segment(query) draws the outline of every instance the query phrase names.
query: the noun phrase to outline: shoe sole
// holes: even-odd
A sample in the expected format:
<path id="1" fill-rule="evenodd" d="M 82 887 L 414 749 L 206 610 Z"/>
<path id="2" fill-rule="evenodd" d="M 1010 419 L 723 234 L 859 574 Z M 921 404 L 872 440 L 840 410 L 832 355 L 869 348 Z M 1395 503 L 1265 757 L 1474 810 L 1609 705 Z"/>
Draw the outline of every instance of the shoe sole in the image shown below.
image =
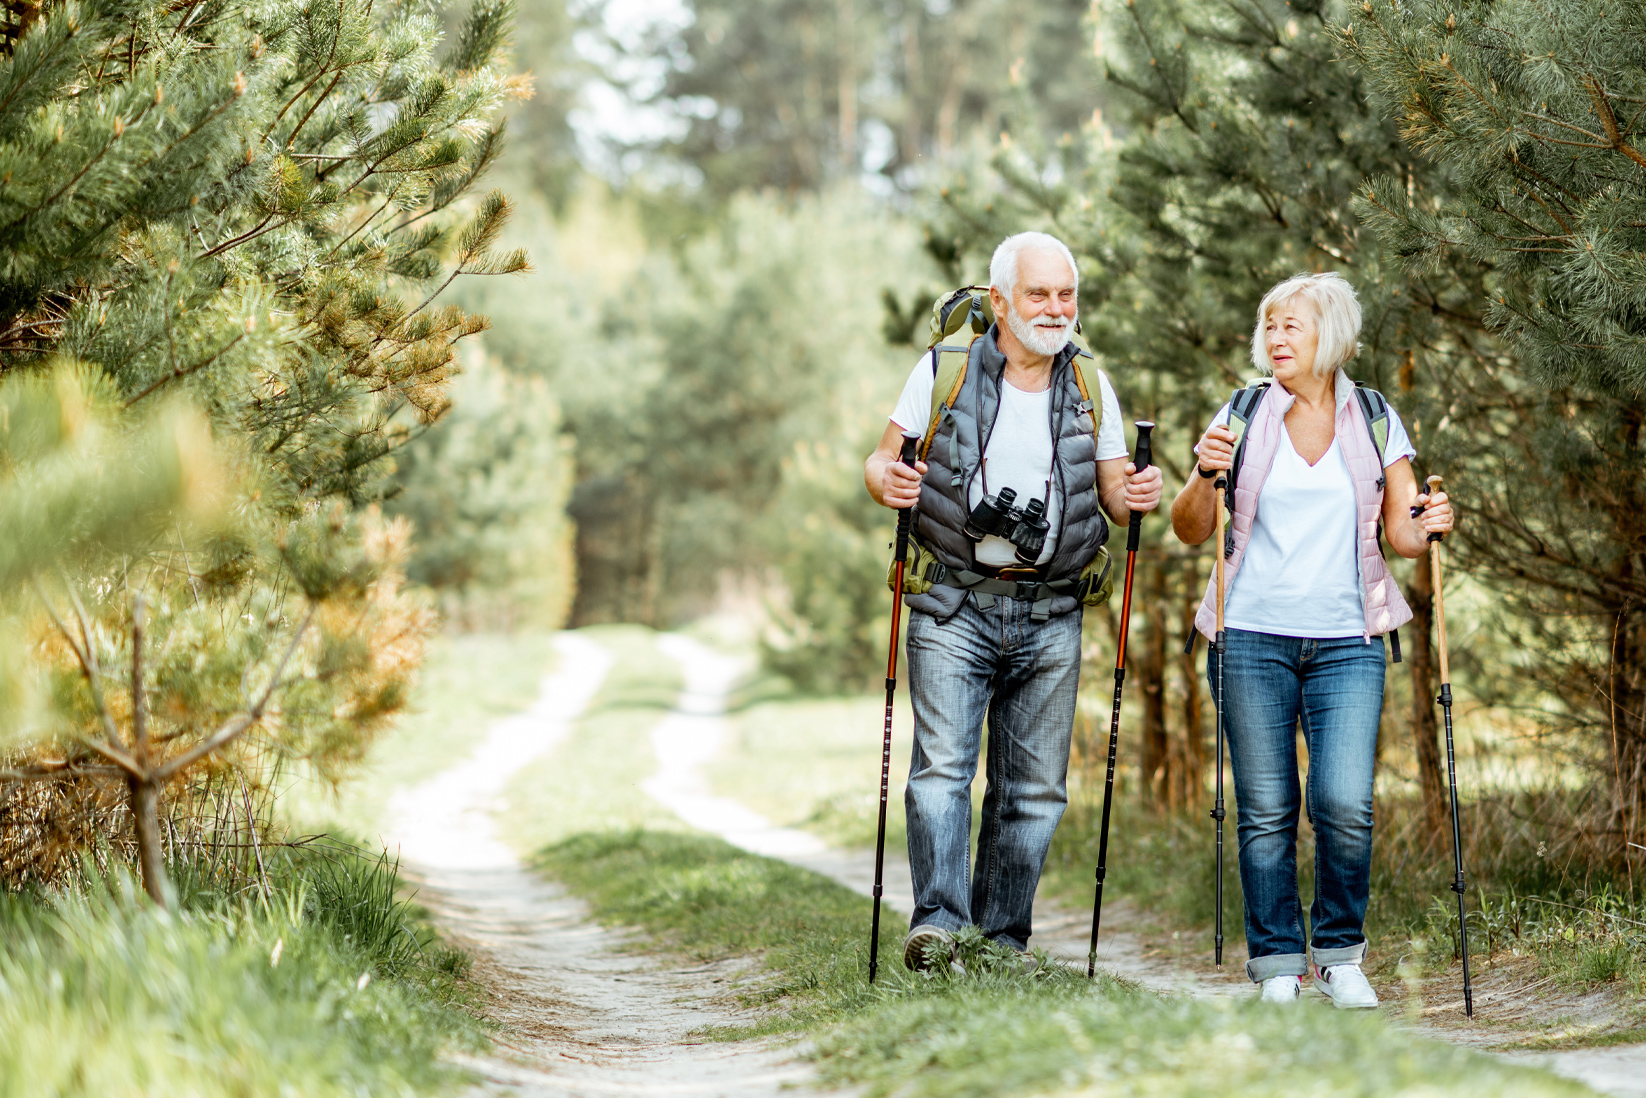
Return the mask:
<path id="1" fill-rule="evenodd" d="M 1353 1004 L 1341 1002 L 1333 997 L 1329 991 L 1317 987 L 1318 992 L 1329 1001 L 1335 1009 L 1344 1010 L 1375 1010 L 1381 1005 L 1380 1001 L 1367 1004 Z"/>
<path id="2" fill-rule="evenodd" d="M 942 936 L 935 934 L 925 934 L 916 938 L 912 938 L 905 942 L 903 956 L 905 967 L 914 971 L 924 971 L 929 966 L 924 957 L 926 946 L 933 943 L 946 941 Z"/>

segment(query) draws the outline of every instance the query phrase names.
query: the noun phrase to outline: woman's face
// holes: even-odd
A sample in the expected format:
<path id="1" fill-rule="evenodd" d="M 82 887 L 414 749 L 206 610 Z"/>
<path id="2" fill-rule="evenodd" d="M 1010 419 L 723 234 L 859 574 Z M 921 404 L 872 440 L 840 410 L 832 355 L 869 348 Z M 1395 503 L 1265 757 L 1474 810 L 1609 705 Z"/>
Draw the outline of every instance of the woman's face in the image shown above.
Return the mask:
<path id="1" fill-rule="evenodd" d="M 1290 302 L 1281 304 L 1271 311 L 1266 321 L 1266 341 L 1269 358 L 1275 379 L 1290 390 L 1293 380 L 1311 376 L 1318 347 L 1318 326 L 1313 305 L 1301 298 L 1295 298 Z"/>

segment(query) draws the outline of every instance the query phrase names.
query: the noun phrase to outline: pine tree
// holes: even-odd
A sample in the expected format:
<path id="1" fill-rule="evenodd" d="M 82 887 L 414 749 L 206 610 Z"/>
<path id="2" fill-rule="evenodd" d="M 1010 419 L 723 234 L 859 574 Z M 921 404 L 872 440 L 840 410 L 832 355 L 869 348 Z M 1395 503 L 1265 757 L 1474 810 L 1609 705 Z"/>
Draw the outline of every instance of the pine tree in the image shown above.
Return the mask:
<path id="1" fill-rule="evenodd" d="M 48 3 L 18 25 L 0 62 L 0 351 L 6 397 L 26 412 L 7 420 L 7 509 L 37 514 L 57 504 L 56 548 L 44 533 L 8 566 L 0 596 L 11 634 L 35 638 L 9 666 L 5 780 L 73 789 L 106 840 L 127 833 L 151 896 L 165 902 L 160 822 L 169 785 L 183 802 L 219 780 L 256 783 L 298 758 L 334 775 L 358 756 L 403 702 L 429 614 L 398 587 L 407 530 L 370 510 L 397 447 L 444 411 L 455 342 L 486 322 L 435 301 L 457 276 L 523 270 L 526 257 L 492 250 L 509 208 L 502 194 L 465 197 L 500 148 L 494 119 L 503 101 L 528 89 L 499 65 L 514 10 L 509 0 L 478 0 L 447 45 L 429 8 L 351 0 L 177 6 L 148 0 Z M 74 436 L 46 446 L 51 408 L 35 378 L 84 378 L 86 421 L 111 440 L 98 454 L 149 454 L 143 462 L 101 464 L 84 494 L 66 496 L 87 445 Z M 5 800 L 4 873 L 50 877 L 61 852 L 40 837 L 64 833 L 49 817 L 66 797 Z M 219 497 L 210 521 L 189 512 L 204 483 Z M 128 808 L 110 813 L 105 788 L 112 778 L 129 786 Z M 141 522 L 114 522 L 121 506 Z"/>
<path id="2" fill-rule="evenodd" d="M 1551 687 L 1606 761 L 1614 828 L 1624 841 L 1606 852 L 1621 859 L 1646 841 L 1646 458 L 1642 437 L 1646 387 L 1646 287 L 1641 260 L 1646 222 L 1646 21 L 1638 7 L 1584 0 L 1390 4 L 1373 0 L 1353 6 L 1341 41 L 1363 68 L 1408 142 L 1456 182 L 1445 192 L 1406 188 L 1384 174 L 1365 189 L 1367 219 L 1416 273 L 1459 262 L 1488 268 L 1486 320 L 1515 353 L 1518 370 L 1544 393 L 1494 424 L 1504 440 L 1523 439 L 1528 461 L 1503 463 L 1504 507 L 1488 508 L 1471 540 L 1510 600 L 1531 614 Z"/>

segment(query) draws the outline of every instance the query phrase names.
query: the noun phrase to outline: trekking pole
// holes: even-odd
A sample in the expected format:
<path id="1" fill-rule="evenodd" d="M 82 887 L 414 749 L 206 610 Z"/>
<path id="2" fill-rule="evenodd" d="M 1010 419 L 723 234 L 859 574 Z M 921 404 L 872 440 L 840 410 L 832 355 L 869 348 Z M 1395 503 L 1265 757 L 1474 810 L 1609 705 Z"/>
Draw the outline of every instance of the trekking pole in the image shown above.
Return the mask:
<path id="1" fill-rule="evenodd" d="M 893 714 L 904 575 L 913 507 L 899 510 L 896 529 L 892 610 L 887 668 L 885 681 L 886 693 L 874 879 L 872 893 L 874 901 L 869 966 L 869 983 L 873 983 L 877 975 L 878 943 L 883 887 L 884 853 L 891 753 Z M 900 458 L 903 464 L 913 469 L 916 463 L 916 452 L 921 435 L 903 434 Z"/>
<path id="2" fill-rule="evenodd" d="M 1224 833 L 1225 807 L 1223 763 L 1225 730 L 1224 670 L 1226 639 L 1224 618 L 1225 600 L 1225 556 L 1226 534 L 1225 496 L 1226 478 L 1221 473 L 1213 484 L 1216 502 L 1215 621 L 1215 639 L 1211 649 L 1216 658 L 1215 679 L 1215 713 L 1216 773 L 1214 807 L 1209 815 L 1216 821 L 1216 883 L 1215 887 L 1216 901 L 1214 941 L 1216 967 L 1221 968 L 1224 938 L 1223 927 L 1224 903 Z"/>
<path id="3" fill-rule="evenodd" d="M 1455 876 L 1450 888 L 1456 893 L 1459 916 L 1459 938 L 1463 971 L 1463 991 L 1466 1016 L 1472 1017 L 1472 989 L 1465 906 L 1466 883 L 1464 870 L 1456 775 L 1451 692 L 1442 589 L 1441 532 L 1430 532 L 1428 536 L 1440 672 L 1440 686 L 1437 700 L 1442 708 L 1448 771 Z M 1442 477 L 1432 475 L 1426 481 L 1431 497 L 1441 491 Z M 1421 514 L 1423 507 L 1415 506 L 1411 510 L 1414 518 Z"/>
<path id="4" fill-rule="evenodd" d="M 1088 979 L 1094 976 L 1106 867 L 1114 777 L 1129 625 L 1135 560 L 1139 547 L 1142 512 L 1130 512 L 1122 607 L 1120 616 L 1114 692 L 1101 823 L 1091 937 L 1088 958 Z M 1136 421 L 1137 439 L 1133 465 L 1138 473 L 1149 467 L 1152 458 L 1150 434 L 1155 424 L 1148 421 Z"/>

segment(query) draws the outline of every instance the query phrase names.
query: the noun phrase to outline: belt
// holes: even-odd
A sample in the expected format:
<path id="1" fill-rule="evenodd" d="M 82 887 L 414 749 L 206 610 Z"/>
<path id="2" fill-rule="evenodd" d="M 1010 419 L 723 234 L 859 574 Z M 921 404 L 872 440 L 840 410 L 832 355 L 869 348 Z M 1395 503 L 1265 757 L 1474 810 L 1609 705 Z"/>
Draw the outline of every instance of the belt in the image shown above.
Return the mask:
<path id="1" fill-rule="evenodd" d="M 1047 581 L 1040 569 L 1024 566 L 996 567 L 976 564 L 970 569 L 951 569 L 937 561 L 931 561 L 924 570 L 924 578 L 935 585 L 942 585 L 973 592 L 981 609 L 987 610 L 993 606 L 994 596 L 1008 597 L 1033 603 L 1030 620 L 1041 621 L 1048 619 L 1051 599 L 1059 594 L 1080 598 L 1079 579 Z"/>

